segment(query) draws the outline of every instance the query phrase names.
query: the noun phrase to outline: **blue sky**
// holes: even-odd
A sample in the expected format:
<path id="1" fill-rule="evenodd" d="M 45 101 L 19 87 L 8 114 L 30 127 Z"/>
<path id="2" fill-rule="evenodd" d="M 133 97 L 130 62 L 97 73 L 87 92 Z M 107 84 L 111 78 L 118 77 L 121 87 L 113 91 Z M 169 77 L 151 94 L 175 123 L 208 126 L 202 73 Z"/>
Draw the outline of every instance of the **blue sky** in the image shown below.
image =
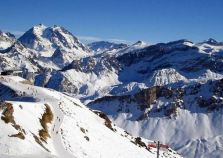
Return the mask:
<path id="1" fill-rule="evenodd" d="M 63 26 L 77 36 L 83 41 L 100 40 L 108 40 L 128 42 L 133 42 L 138 40 L 142 40 L 150 43 L 163 42 L 185 38 L 195 41 L 202 41 L 211 37 L 223 42 L 223 13 L 222 9 L 223 5 L 223 0 L 4 0 L 0 2 L 0 29 L 10 31 L 18 35 L 27 30 L 34 25 L 41 23 L 48 26 L 51 26 L 55 24 Z"/>

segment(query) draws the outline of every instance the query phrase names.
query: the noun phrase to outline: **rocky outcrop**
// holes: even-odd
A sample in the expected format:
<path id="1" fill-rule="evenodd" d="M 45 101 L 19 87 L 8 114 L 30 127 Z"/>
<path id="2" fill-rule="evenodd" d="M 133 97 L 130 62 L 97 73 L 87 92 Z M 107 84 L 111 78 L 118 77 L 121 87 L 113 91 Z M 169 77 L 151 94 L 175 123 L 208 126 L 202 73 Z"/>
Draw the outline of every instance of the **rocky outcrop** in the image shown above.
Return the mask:
<path id="1" fill-rule="evenodd" d="M 184 92 L 183 90 L 176 89 L 175 91 L 165 87 L 155 86 L 150 88 L 145 89 L 134 95 L 113 96 L 107 96 L 97 99 L 94 101 L 88 104 L 88 106 L 90 106 L 94 104 L 106 103 L 111 102 L 116 100 L 122 103 L 126 103 L 127 105 L 129 104 L 136 103 L 141 110 L 143 111 L 146 109 L 150 109 L 152 104 L 155 104 L 157 99 L 158 99 L 161 97 L 167 98 L 174 97 L 177 99 L 181 98 Z M 174 105 L 174 106 L 178 106 L 177 102 L 175 105 L 174 103 L 171 107 Z"/>
<path id="2" fill-rule="evenodd" d="M 87 57 L 80 60 L 72 60 L 74 61 L 70 64 L 66 66 L 62 69 L 62 71 L 66 71 L 68 70 L 75 69 L 76 71 L 80 71 L 86 73 L 90 73 L 92 72 L 98 74 L 103 71 L 112 71 L 113 69 L 118 72 L 120 69 L 121 71 L 121 66 L 117 59 L 113 57 L 107 56 L 107 55 L 100 58 L 96 57 Z"/>
<path id="3" fill-rule="evenodd" d="M 141 90 L 141 91 L 133 95 L 113 96 L 106 96 L 89 103 L 88 106 L 93 107 L 96 105 L 104 106 L 114 104 L 114 108 L 118 106 L 117 113 L 122 112 L 130 112 L 130 106 L 136 106 L 140 109 L 141 113 L 136 120 L 142 120 L 148 117 L 152 116 L 156 116 L 177 117 L 179 108 L 184 109 L 191 110 L 201 108 L 203 112 L 211 112 L 215 110 L 219 110 L 223 108 L 223 79 L 220 80 L 207 82 L 205 84 L 197 83 L 183 87 L 172 88 L 164 86 L 156 86 Z M 203 94 L 204 89 L 209 89 L 208 96 Z M 191 108 L 192 104 L 196 107 Z"/>
<path id="4" fill-rule="evenodd" d="M 126 66 L 130 66 L 130 65 L 138 62 L 143 59 L 147 59 L 147 63 L 148 61 L 152 61 L 161 57 L 164 55 L 169 54 L 176 51 L 183 51 L 194 50 L 198 50 L 198 48 L 196 47 L 186 45 L 185 42 L 189 42 L 186 40 L 178 40 L 180 41 L 176 41 L 167 43 L 161 43 L 154 45 L 149 46 L 142 49 L 130 52 L 118 57 L 117 59 L 122 63 L 126 65 Z"/>
<path id="5" fill-rule="evenodd" d="M 223 79 L 221 79 L 215 82 L 212 90 L 215 95 L 218 96 L 223 96 Z"/>
<path id="6" fill-rule="evenodd" d="M 15 130 L 17 130 L 18 133 L 16 134 L 9 135 L 9 137 L 15 137 L 19 138 L 23 140 L 25 139 L 25 135 L 26 133 L 24 129 L 22 129 L 22 127 L 18 124 L 16 122 L 14 116 L 14 109 L 13 104 L 7 102 L 4 102 L 0 103 L 0 113 L 2 110 L 1 116 L 1 120 L 5 122 L 6 124 L 10 124 Z"/>
<path id="7" fill-rule="evenodd" d="M 150 108 L 150 105 L 159 97 L 160 93 L 160 87 L 156 86 L 157 87 L 154 87 L 143 90 L 134 96 L 134 97 L 136 101 L 137 102 L 139 103 L 141 108 L 143 109 L 148 108 Z"/>
<path id="8" fill-rule="evenodd" d="M 219 97 L 221 98 L 219 98 L 215 96 L 213 96 L 207 99 L 205 99 L 201 96 L 197 98 L 197 103 L 199 106 L 203 108 L 207 108 L 208 113 L 209 112 L 212 112 L 214 110 L 218 110 L 222 108 L 223 108 L 223 98 Z"/>

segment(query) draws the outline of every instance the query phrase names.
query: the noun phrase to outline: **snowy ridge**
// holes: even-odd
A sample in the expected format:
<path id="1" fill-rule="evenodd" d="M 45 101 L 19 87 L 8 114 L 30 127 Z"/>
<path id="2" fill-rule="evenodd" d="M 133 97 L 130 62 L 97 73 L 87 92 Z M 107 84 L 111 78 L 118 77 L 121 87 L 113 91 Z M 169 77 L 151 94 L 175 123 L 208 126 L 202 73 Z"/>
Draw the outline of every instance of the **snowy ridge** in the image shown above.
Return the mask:
<path id="1" fill-rule="evenodd" d="M 116 52 L 115 54 L 116 56 L 120 56 L 124 54 L 136 51 L 144 48 L 150 45 L 148 45 L 148 44 L 142 41 L 137 41 L 137 42 L 131 45 L 130 46 Z"/>
<path id="2" fill-rule="evenodd" d="M 94 53 L 98 54 L 109 51 L 117 51 L 121 49 L 125 48 L 129 45 L 121 43 L 120 44 L 111 42 L 103 41 L 97 41 L 99 42 L 94 42 L 87 45 L 91 51 L 92 50 Z"/>

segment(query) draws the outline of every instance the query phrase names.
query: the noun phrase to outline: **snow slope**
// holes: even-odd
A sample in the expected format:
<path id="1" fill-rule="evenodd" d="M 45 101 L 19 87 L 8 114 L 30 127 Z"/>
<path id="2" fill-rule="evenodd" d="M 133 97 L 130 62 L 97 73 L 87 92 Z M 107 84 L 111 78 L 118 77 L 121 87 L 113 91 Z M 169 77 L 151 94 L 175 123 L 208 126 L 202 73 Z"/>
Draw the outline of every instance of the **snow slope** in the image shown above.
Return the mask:
<path id="1" fill-rule="evenodd" d="M 116 157 L 124 158 L 131 157 L 139 158 L 156 157 L 156 150 L 152 149 L 148 150 L 133 143 L 134 142 L 134 138 L 111 123 L 102 114 L 93 112 L 86 107 L 78 100 L 53 90 L 44 88 L 36 87 L 29 84 L 22 78 L 11 76 L 6 77 L 0 76 L 0 97 L 3 101 L 0 105 L 1 118 L 0 123 L 1 132 L 0 135 L 0 157 L 4 158 L 25 157 L 33 157 L 37 158 L 50 157 L 60 158 L 64 157 L 69 158 L 73 157 L 80 158 L 87 157 L 91 158 Z M 166 151 L 161 151 L 161 155 L 164 157 L 181 157 L 170 149 Z M 45 135 L 40 134 L 41 129 Z M 149 144 L 150 141 L 142 139 Z"/>

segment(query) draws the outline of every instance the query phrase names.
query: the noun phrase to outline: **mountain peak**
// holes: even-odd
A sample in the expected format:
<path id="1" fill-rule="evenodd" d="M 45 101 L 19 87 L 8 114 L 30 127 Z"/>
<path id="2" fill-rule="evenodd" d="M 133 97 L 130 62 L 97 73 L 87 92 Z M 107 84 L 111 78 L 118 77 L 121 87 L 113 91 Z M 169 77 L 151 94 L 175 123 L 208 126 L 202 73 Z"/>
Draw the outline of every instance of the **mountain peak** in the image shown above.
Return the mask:
<path id="1" fill-rule="evenodd" d="M 145 45 L 147 44 L 143 41 L 140 40 L 135 43 L 132 45 Z"/>
<path id="2" fill-rule="evenodd" d="M 43 30 L 47 28 L 48 27 L 43 24 L 39 24 L 34 26 L 30 29 L 34 31 L 37 30 Z"/>
<path id="3" fill-rule="evenodd" d="M 58 25 L 54 25 L 50 28 L 56 29 L 60 29 L 63 28 L 64 30 L 64 27 Z"/>
<path id="4" fill-rule="evenodd" d="M 218 44 L 218 41 L 212 38 L 209 38 L 206 42 L 205 40 L 206 43 L 211 44 Z"/>
<path id="5" fill-rule="evenodd" d="M 46 27 L 46 26 L 42 24 L 40 24 L 33 27 L 29 30 L 22 36 L 18 39 L 23 45 L 39 54 L 43 56 L 48 56 L 46 57 L 52 56 L 52 55 L 57 48 L 63 49 L 67 52 L 72 52 L 75 54 L 85 54 L 85 55 L 89 53 L 89 50 L 81 43 L 79 41 L 74 35 L 64 28 L 59 26 L 55 25 L 51 27 Z"/>
<path id="6" fill-rule="evenodd" d="M 42 27 L 47 27 L 43 24 L 41 23 L 35 26 Z"/>

